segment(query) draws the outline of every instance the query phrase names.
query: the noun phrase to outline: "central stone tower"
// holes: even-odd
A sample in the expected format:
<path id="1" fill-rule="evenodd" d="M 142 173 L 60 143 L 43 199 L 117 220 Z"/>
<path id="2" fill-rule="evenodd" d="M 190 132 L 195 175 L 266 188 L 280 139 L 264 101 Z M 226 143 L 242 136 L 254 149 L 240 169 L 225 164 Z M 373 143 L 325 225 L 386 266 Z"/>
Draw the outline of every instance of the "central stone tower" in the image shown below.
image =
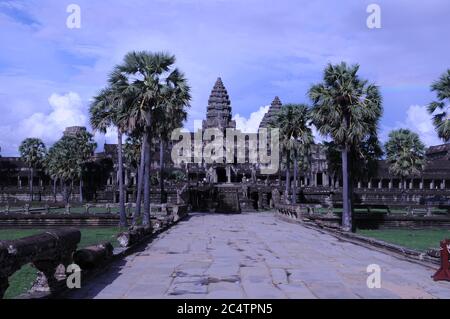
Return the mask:
<path id="1" fill-rule="evenodd" d="M 228 93 L 220 77 L 219 77 L 215 83 L 209 98 L 208 103 L 207 109 L 206 120 L 203 121 L 202 126 L 203 130 L 210 128 L 218 128 L 223 131 L 227 128 L 236 128 L 236 123 L 232 119 L 232 110 L 230 101 Z"/>

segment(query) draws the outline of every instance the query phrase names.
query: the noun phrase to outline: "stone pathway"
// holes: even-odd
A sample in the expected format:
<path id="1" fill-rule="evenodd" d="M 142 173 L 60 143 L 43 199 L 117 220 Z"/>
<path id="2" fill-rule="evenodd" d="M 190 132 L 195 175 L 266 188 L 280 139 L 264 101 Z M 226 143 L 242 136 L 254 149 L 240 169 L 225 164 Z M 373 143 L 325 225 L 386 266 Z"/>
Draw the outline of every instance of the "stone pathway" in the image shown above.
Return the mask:
<path id="1" fill-rule="evenodd" d="M 280 298 L 450 298 L 450 282 L 433 282 L 430 277 L 435 270 L 337 239 L 329 235 L 297 225 L 277 220 L 271 212 L 235 215 L 191 214 L 189 219 L 181 222 L 157 238 L 142 251 L 115 263 L 109 270 L 70 296 L 74 298 Z M 381 268 L 381 288 L 369 289 L 366 284 L 368 276 L 366 269 L 369 264 L 378 264 Z"/>

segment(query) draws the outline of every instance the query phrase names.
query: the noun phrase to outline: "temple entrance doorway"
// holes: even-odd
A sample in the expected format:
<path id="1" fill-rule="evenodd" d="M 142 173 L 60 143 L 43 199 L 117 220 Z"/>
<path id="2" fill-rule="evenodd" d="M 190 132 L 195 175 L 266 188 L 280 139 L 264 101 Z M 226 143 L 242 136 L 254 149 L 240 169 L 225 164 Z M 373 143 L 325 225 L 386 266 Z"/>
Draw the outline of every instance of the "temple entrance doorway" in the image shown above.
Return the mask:
<path id="1" fill-rule="evenodd" d="M 217 167 L 219 168 L 216 168 L 217 180 L 218 183 L 226 183 L 227 181 L 227 177 L 225 168 L 221 167 Z"/>
<path id="2" fill-rule="evenodd" d="M 259 195 L 258 192 L 253 192 L 251 195 L 251 199 L 253 204 L 253 208 L 257 210 L 258 208 L 259 199 Z"/>

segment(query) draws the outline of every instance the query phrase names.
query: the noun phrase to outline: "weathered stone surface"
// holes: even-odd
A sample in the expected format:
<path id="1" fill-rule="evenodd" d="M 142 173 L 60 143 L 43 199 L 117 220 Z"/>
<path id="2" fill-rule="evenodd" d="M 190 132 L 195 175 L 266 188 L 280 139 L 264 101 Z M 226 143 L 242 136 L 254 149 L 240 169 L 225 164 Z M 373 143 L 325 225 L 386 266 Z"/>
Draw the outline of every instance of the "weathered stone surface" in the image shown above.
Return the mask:
<path id="1" fill-rule="evenodd" d="M 139 242 L 145 237 L 151 234 L 153 229 L 149 226 L 132 226 L 128 231 L 124 232 L 121 233 L 117 235 L 117 239 L 121 247 L 128 247 L 135 244 Z"/>
<path id="2" fill-rule="evenodd" d="M 75 229 L 61 229 L 59 230 L 49 230 L 44 233 L 9 241 L 0 241 L 0 296 L 1 298 L 8 287 L 8 278 L 18 270 L 25 264 L 32 263 L 39 272 L 38 280 L 33 287 L 35 290 L 46 291 L 55 291 L 59 288 L 61 277 L 64 277 L 64 271 L 61 276 L 61 265 L 66 266 L 71 263 L 73 253 L 76 249 L 81 237 L 80 231 Z"/>
<path id="3" fill-rule="evenodd" d="M 74 263 L 78 265 L 83 269 L 91 269 L 96 267 L 100 265 L 112 257 L 113 253 L 113 247 L 110 242 L 107 242 L 92 246 L 86 247 L 82 249 L 76 251 L 73 256 Z"/>
<path id="4" fill-rule="evenodd" d="M 98 287 L 87 292 L 84 288 L 71 296 L 80 298 L 259 298 L 450 298 L 450 283 L 433 281 L 430 277 L 435 270 L 337 239 L 329 235 L 298 225 L 279 221 L 269 212 L 235 215 L 194 214 L 188 221 L 182 221 L 167 232 L 160 235 L 142 251 L 117 264 L 102 281 L 96 280 L 92 283 Z M 374 263 L 381 265 L 381 289 L 369 289 L 366 284 L 369 275 L 366 271 L 367 266 Z"/>

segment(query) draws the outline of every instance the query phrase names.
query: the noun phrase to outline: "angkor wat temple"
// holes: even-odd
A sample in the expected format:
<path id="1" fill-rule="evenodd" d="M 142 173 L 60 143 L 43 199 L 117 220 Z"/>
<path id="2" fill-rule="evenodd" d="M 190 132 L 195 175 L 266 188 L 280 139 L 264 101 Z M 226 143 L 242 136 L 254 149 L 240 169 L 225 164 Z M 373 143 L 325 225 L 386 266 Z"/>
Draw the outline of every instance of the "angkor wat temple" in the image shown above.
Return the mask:
<path id="1" fill-rule="evenodd" d="M 172 142 L 165 152 L 164 176 L 167 201 L 182 200 L 189 203 L 193 210 L 233 212 L 267 209 L 272 206 L 274 190 L 283 196 L 285 180 L 285 173 L 282 168 L 275 174 L 262 174 L 258 164 L 248 162 L 240 163 L 173 163 L 171 156 Z M 406 187 L 402 187 L 400 178 L 390 175 L 386 164 L 383 160 L 379 161 L 374 176 L 365 180 L 356 181 L 354 185 L 354 199 L 356 204 L 387 205 L 447 205 L 450 197 L 450 144 L 429 147 L 426 152 L 426 165 L 421 174 L 405 181 Z M 331 206 L 340 204 L 341 198 L 340 189 L 341 181 L 329 171 L 324 146 L 316 143 L 312 150 L 310 166 L 308 170 L 299 172 L 297 197 L 299 202 Z M 83 183 L 84 198 L 88 201 L 116 201 L 118 197 L 116 166 L 117 161 L 116 144 L 105 144 L 103 152 L 93 154 L 92 160 L 88 165 Z M 18 157 L 2 157 L 0 161 L 0 201 L 3 203 L 28 199 L 29 170 Z M 232 119 L 232 110 L 230 98 L 222 80 L 218 78 L 209 97 L 206 118 L 201 125 L 203 131 L 209 128 L 218 128 L 225 134 L 226 128 L 236 128 L 236 123 Z M 63 200 L 58 187 L 42 170 L 36 173 L 33 182 L 35 186 L 33 199 L 45 201 Z M 133 202 L 135 197 L 136 167 L 125 167 L 125 181 L 127 192 L 127 201 Z M 267 127 L 274 115 L 282 106 L 280 99 L 276 96 L 260 124 L 260 128 Z M 157 142 L 153 151 L 152 166 L 152 176 L 159 176 L 159 150 Z M 158 202 L 162 199 L 156 178 L 151 191 L 152 201 Z M 83 127 L 67 128 L 64 134 L 70 134 Z M 177 170 L 183 172 L 183 180 L 175 178 Z M 78 188 L 74 186 L 72 197 L 76 199 Z M 248 141 L 255 137 L 256 133 L 248 133 Z M 191 133 L 192 139 L 195 133 Z"/>

